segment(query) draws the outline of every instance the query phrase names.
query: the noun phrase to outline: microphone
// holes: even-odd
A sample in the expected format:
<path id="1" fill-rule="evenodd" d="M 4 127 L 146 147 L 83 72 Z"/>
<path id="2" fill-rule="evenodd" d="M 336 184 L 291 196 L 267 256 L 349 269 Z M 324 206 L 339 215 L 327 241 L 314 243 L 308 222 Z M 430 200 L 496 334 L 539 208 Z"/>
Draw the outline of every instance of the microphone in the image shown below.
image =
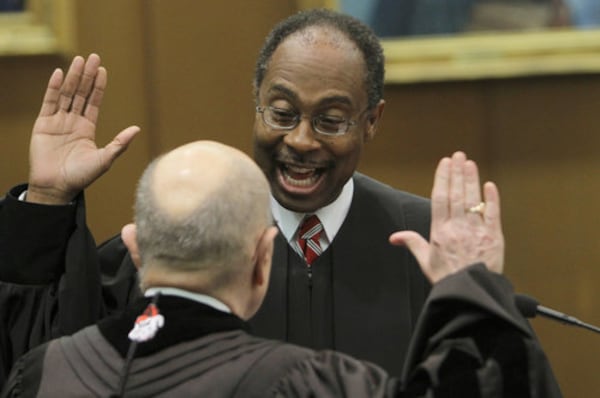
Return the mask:
<path id="1" fill-rule="evenodd" d="M 576 318 L 557 311 L 540 305 L 538 301 L 532 297 L 524 294 L 515 294 L 515 303 L 522 315 L 528 318 L 532 318 L 539 314 L 540 315 L 569 325 L 578 326 L 595 332 L 600 334 L 600 328 L 583 322 Z"/>

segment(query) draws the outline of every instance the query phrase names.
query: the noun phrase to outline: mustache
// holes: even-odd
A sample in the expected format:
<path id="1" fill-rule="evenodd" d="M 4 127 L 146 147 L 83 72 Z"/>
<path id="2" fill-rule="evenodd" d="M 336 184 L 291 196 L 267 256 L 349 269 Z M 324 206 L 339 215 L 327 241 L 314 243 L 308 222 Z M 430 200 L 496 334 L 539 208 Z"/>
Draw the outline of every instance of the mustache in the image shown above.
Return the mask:
<path id="1" fill-rule="evenodd" d="M 275 157 L 275 161 L 282 163 L 288 163 L 307 168 L 326 168 L 334 166 L 334 161 L 330 159 L 316 159 L 314 155 L 306 154 L 300 154 L 292 150 L 288 149 L 283 149 L 277 153 Z"/>

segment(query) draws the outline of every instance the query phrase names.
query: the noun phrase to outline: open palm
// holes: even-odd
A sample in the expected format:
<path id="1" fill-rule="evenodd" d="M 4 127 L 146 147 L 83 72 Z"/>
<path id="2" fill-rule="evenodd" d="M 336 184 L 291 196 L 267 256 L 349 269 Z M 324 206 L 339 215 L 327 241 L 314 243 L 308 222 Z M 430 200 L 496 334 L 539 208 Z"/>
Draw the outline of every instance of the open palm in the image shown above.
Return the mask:
<path id="1" fill-rule="evenodd" d="M 441 160 L 436 171 L 432 193 L 432 219 L 429 243 L 415 231 L 400 231 L 390 235 L 390 242 L 395 245 L 405 245 L 412 252 L 428 279 L 434 283 L 472 264 L 480 262 L 485 263 L 489 270 L 502 274 L 504 263 L 504 241 L 500 217 L 500 199 L 498 189 L 494 183 L 488 182 L 483 185 L 484 202 L 481 202 L 479 175 L 477 165 L 471 160 L 467 160 L 465 154 L 459 151 L 454 153 L 451 158 L 446 157 Z M 476 208 L 479 203 L 484 203 L 482 210 L 471 211 Z"/>
<path id="2" fill-rule="evenodd" d="M 27 200 L 42 203 L 58 204 L 70 202 L 80 191 L 88 186 L 110 168 L 111 164 L 127 147 L 139 130 L 138 126 L 131 126 L 122 131 L 105 147 L 98 148 L 95 141 L 96 123 L 107 79 L 106 70 L 100 66 L 100 57 L 93 53 L 85 60 L 79 56 L 75 57 L 65 77 L 60 69 L 56 69 L 50 78 L 39 115 L 34 125 L 30 145 L 30 170 Z"/>

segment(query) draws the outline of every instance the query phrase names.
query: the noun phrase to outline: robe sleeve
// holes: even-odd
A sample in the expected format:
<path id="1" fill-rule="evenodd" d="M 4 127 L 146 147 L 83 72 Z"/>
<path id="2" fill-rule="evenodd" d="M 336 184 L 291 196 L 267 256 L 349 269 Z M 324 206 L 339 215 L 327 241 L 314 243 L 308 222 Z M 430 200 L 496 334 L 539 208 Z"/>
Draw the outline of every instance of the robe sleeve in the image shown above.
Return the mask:
<path id="1" fill-rule="evenodd" d="M 407 396 L 453 397 L 458 396 L 480 397 L 513 396 L 539 398 L 562 397 L 561 392 L 548 360 L 538 340 L 529 324 L 516 308 L 512 286 L 505 277 L 491 272 L 482 264 L 476 264 L 446 278 L 434 286 L 418 322 L 409 350 L 403 373 L 404 389 Z"/>
<path id="2" fill-rule="evenodd" d="M 18 186 L 9 192 L 7 196 L 0 201 L 0 387 L 3 383 L 14 361 L 30 349 L 60 334 L 60 326 L 56 315 L 57 311 L 61 278 L 64 273 L 64 257 L 68 239 L 74 228 L 75 206 L 44 206 L 17 201 L 17 197 L 26 187 Z"/>
<path id="3" fill-rule="evenodd" d="M 424 308 L 409 347 L 409 352 L 402 378 L 390 377 L 378 366 L 334 352 L 321 352 L 297 364 L 276 386 L 274 395 L 303 397 L 322 396 L 375 397 L 419 397 L 442 398 L 465 397 L 519 397 L 546 398 L 563 397 L 548 361 L 533 331 L 514 305 L 514 295 L 510 283 L 502 276 L 489 272 L 482 263 L 470 267 L 441 281 L 434 286 Z"/>
<path id="4" fill-rule="evenodd" d="M 294 366 L 280 381 L 269 395 L 277 397 L 345 397 L 349 398 L 370 397 L 374 398 L 381 397 L 395 396 L 402 397 L 401 392 L 398 387 L 398 380 L 390 376 L 381 368 L 371 363 L 364 361 L 360 361 L 347 355 L 331 351 L 321 351 Z"/>
<path id="5" fill-rule="evenodd" d="M 72 204 L 61 206 L 37 205 L 17 200 L 18 196 L 27 187 L 23 185 L 13 188 L 0 203 L 0 387 L 15 360 L 30 349 L 53 338 L 70 334 L 97 321 L 117 308 L 121 308 L 133 297 L 139 295 L 134 268 L 120 239 L 116 238 L 97 249 L 95 242 L 86 224 L 84 199 L 81 193 Z"/>

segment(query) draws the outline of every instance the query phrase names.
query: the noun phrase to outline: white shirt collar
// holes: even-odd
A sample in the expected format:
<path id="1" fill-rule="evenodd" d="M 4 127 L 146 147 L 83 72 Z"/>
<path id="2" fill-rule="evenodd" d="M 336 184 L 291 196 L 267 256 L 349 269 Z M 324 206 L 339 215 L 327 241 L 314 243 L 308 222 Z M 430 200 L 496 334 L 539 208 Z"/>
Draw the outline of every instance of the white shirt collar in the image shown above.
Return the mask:
<path id="1" fill-rule="evenodd" d="M 340 194 L 337 199 L 328 205 L 319 209 L 314 213 L 309 214 L 316 214 L 323 225 L 326 237 L 326 242 L 327 246 L 334 239 L 345 219 L 348 213 L 352 200 L 354 187 L 353 184 L 353 178 L 350 178 L 344 186 Z M 295 235 L 300 223 L 307 214 L 292 211 L 283 207 L 271 196 L 271 207 L 274 219 L 277 223 L 282 233 L 289 243 L 295 238 Z M 323 233 L 321 236 L 323 241 Z"/>
<path id="2" fill-rule="evenodd" d="M 350 178 L 344 186 L 340 194 L 337 199 L 328 205 L 319 209 L 315 212 L 309 214 L 316 214 L 319 218 L 323 226 L 325 233 L 321 235 L 321 243 L 324 251 L 337 234 L 347 215 L 351 204 L 354 190 L 353 178 Z M 300 223 L 307 214 L 292 211 L 283 207 L 271 196 L 271 207 L 274 219 L 289 243 L 294 239 Z M 214 297 L 177 288 L 167 287 L 153 287 L 148 289 L 144 292 L 144 296 L 148 297 L 160 292 L 161 294 L 182 297 L 204 304 L 223 312 L 231 313 L 231 309 L 225 304 Z"/>
<path id="3" fill-rule="evenodd" d="M 219 300 L 213 297 L 204 294 L 196 293 L 181 289 L 177 288 L 169 287 L 152 287 L 147 289 L 144 293 L 144 297 L 149 297 L 153 296 L 157 293 L 164 295 L 176 296 L 192 300 L 209 306 L 217 310 L 228 313 L 231 313 L 231 309 L 225 304 Z"/>

